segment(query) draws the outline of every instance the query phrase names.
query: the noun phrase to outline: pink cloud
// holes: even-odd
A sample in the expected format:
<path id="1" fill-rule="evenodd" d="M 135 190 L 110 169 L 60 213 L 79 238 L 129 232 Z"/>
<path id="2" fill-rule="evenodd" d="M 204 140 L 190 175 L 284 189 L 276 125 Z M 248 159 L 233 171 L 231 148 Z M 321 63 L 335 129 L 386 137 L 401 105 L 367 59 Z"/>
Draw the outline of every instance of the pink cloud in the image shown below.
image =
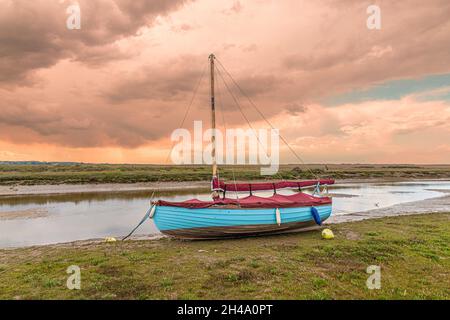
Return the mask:
<path id="1" fill-rule="evenodd" d="M 214 1 L 139 1 L 135 0 L 93 1 L 79 1 L 82 12 L 82 29 L 72 32 L 65 28 L 65 5 L 55 1 L 0 0 L 3 9 L 0 14 L 0 141 L 3 145 L 2 154 L 29 154 L 39 159 L 39 145 L 54 151 L 55 161 L 60 149 L 84 159 L 98 159 L 102 150 L 109 150 L 105 161 L 116 161 L 117 157 L 132 162 L 142 159 L 139 154 L 148 155 L 148 161 L 159 161 L 159 150 L 165 148 L 169 134 L 178 125 L 197 80 L 207 63 L 207 55 L 213 51 L 267 116 L 279 125 L 282 130 L 311 161 L 401 161 L 404 157 L 411 161 L 450 161 L 444 138 L 449 138 L 444 122 L 448 117 L 448 105 L 441 101 L 424 102 L 417 96 L 406 97 L 399 101 L 371 102 L 327 108 L 318 104 L 324 97 L 392 80 L 450 72 L 450 19 L 450 4 L 445 0 L 401 2 L 381 1 L 382 29 L 375 31 L 366 29 L 366 4 L 359 1 L 247 1 L 244 9 L 239 0 L 225 4 Z M 230 126 L 245 126 L 245 122 L 219 79 L 222 102 Z M 208 83 L 204 81 L 188 121 L 199 119 L 208 120 Z M 257 122 L 262 120 L 241 97 L 243 110 L 251 121 Z M 96 150 L 84 156 L 79 150 Z M 144 147 L 152 148 L 153 152 L 141 152 Z M 223 15 L 224 9 L 233 14 Z"/>
<path id="2" fill-rule="evenodd" d="M 348 104 L 330 108 L 319 105 L 312 105 L 307 108 L 305 113 L 294 116 L 288 114 L 280 116 L 273 121 L 294 145 L 296 149 L 310 161 L 323 162 L 359 162 L 390 163 L 448 163 L 450 159 L 450 151 L 447 146 L 450 139 L 450 104 L 443 101 L 422 102 L 409 96 L 400 100 L 382 101 L 373 101 L 357 104 Z M 285 162 L 294 161 L 291 155 L 285 154 Z M 298 123 L 294 128 L 285 124 Z"/>

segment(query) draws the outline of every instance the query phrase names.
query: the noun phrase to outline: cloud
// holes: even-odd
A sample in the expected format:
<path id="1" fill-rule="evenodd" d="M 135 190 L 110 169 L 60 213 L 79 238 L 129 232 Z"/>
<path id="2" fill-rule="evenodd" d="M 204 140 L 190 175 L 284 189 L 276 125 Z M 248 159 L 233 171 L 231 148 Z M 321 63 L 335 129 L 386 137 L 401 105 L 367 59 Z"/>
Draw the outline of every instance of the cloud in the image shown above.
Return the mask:
<path id="1" fill-rule="evenodd" d="M 117 103 L 132 100 L 178 100 L 185 98 L 185 94 L 193 92 L 195 86 L 202 74 L 202 69 L 206 68 L 206 58 L 202 63 L 201 58 L 193 56 L 183 56 L 176 59 L 169 61 L 157 66 L 153 65 L 144 66 L 124 77 L 117 80 L 105 94 L 109 101 Z M 203 75 L 206 77 L 204 70 Z"/>
<path id="2" fill-rule="evenodd" d="M 247 75 L 241 75 L 236 81 L 246 94 L 250 96 L 255 96 L 263 94 L 267 94 L 270 92 L 275 92 L 278 86 L 284 85 L 283 84 L 284 79 L 283 79 L 272 74 L 268 74 L 260 73 L 261 74 Z M 231 82 L 227 78 L 226 81 Z"/>
<path id="3" fill-rule="evenodd" d="M 345 2 L 346 10 L 335 10 L 341 6 L 337 1 L 325 2 L 320 9 L 311 6 L 303 9 L 321 21 L 317 24 L 307 24 L 309 36 L 301 32 L 302 38 L 298 40 L 299 45 L 295 45 L 282 57 L 282 65 L 288 74 L 292 75 L 311 99 L 348 91 L 355 88 L 361 89 L 376 84 L 395 79 L 418 77 L 429 74 L 450 72 L 450 43 L 448 39 L 450 24 L 448 17 L 450 6 L 448 2 L 437 0 L 431 6 L 420 1 L 415 1 L 404 6 L 386 2 L 381 3 L 382 26 L 380 30 L 368 30 L 365 26 L 365 10 L 366 4 L 355 1 Z"/>
<path id="4" fill-rule="evenodd" d="M 167 123 L 181 119 L 180 110 L 186 107 L 180 104 L 179 108 L 172 108 L 170 103 L 159 100 L 152 103 L 145 101 L 140 103 L 112 105 L 107 103 L 99 97 L 91 97 L 82 104 L 77 98 L 77 90 L 70 95 L 65 94 L 65 99 L 61 101 L 43 102 L 30 102 L 28 97 L 19 98 L 12 92 L 3 92 L 0 102 L 0 132 L 1 140 L 24 145 L 42 143 L 75 148 L 98 147 L 119 146 L 123 148 L 134 148 L 165 137 L 175 128 Z"/>
<path id="5" fill-rule="evenodd" d="M 255 44 L 250 44 L 248 45 L 242 45 L 241 48 L 244 52 L 252 52 L 257 50 L 258 48 L 259 47 Z"/>
<path id="6" fill-rule="evenodd" d="M 181 0 L 157 0 L 153 1 L 137 0 L 98 0 L 94 1 L 84 0 L 77 1 L 80 6 L 82 23 L 81 30 L 67 30 L 66 21 L 68 17 L 66 10 L 70 3 L 42 0 L 29 1 L 25 0 L 0 0 L 1 7 L 0 16 L 0 81 L 4 86 L 25 85 L 33 84 L 33 72 L 39 69 L 51 67 L 63 59 L 71 59 L 84 63 L 100 64 L 130 56 L 121 52 L 116 42 L 127 37 L 135 35 L 142 26 L 151 26 L 156 18 L 178 8 L 187 1 Z"/>
<path id="7" fill-rule="evenodd" d="M 399 100 L 377 101 L 369 101 L 356 104 L 347 104 L 329 108 L 317 104 L 309 106 L 305 112 L 297 115 L 283 114 L 274 118 L 272 122 L 277 126 L 299 153 L 309 161 L 330 162 L 397 163 L 410 163 L 414 162 L 427 163 L 448 163 L 450 159 L 450 153 L 447 148 L 442 148 L 446 141 L 450 141 L 450 129 L 448 125 L 450 118 L 450 105 L 443 101 L 438 102 L 422 101 L 416 100 L 414 96 L 408 96 Z M 286 152 L 284 159 L 294 159 L 292 155 Z M 290 125 L 296 123 L 295 128 Z"/>
<path id="8" fill-rule="evenodd" d="M 222 11 L 225 15 L 227 15 L 236 14 L 241 12 L 243 8 L 242 4 L 238 1 L 236 0 L 231 7 L 227 9 Z"/>
<path id="9" fill-rule="evenodd" d="M 81 0 L 82 30 L 66 30 L 66 8 L 72 2 L 9 0 L 0 0 L 0 141 L 15 154 L 27 154 L 26 150 L 39 151 L 38 144 L 51 149 L 55 158 L 58 149 L 81 156 L 79 150 L 92 148 L 96 151 L 81 158 L 105 159 L 102 149 L 112 157 L 122 153 L 140 159 L 135 151 L 149 145 L 157 155 L 165 148 L 170 132 L 178 126 L 202 71 L 207 67 L 209 53 L 213 51 L 268 119 L 273 119 L 299 150 L 308 152 L 306 159 L 363 160 L 400 159 L 396 154 L 419 159 L 419 150 L 441 150 L 442 160 L 446 157 L 443 137 L 448 138 L 443 121 L 447 119 L 448 107 L 445 102 L 448 92 L 436 92 L 415 97 L 422 89 L 414 88 L 401 95 L 382 93 L 362 100 L 349 99 L 325 106 L 320 103 L 329 97 L 379 86 L 393 87 L 393 81 L 450 73 L 450 26 L 448 1 L 381 2 L 382 28 L 375 31 L 366 29 L 366 4 L 359 1 L 329 1 L 300 2 L 295 0 L 245 2 L 245 11 L 238 1 L 228 3 L 230 15 L 223 15 L 223 4 L 213 1 Z M 248 127 L 245 120 L 226 91 L 219 77 L 217 77 L 217 110 L 222 110 L 229 126 Z M 209 74 L 206 68 L 204 79 L 186 122 L 189 127 L 194 119 L 209 122 Z M 261 118 L 244 97 L 228 82 L 249 120 L 259 124 Z M 428 148 L 424 137 L 437 140 Z M 431 115 L 421 114 L 420 109 L 432 110 Z M 152 160 L 150 152 L 145 154 Z"/>
<path id="10" fill-rule="evenodd" d="M 194 29 L 195 29 L 195 27 L 191 25 L 186 23 L 181 23 L 183 24 L 177 25 L 172 26 L 172 30 L 175 32 L 185 32 L 190 31 Z"/>
<path id="11" fill-rule="evenodd" d="M 290 115 L 296 116 L 307 111 L 307 107 L 306 107 L 303 105 L 295 102 L 293 103 L 292 103 L 285 105 L 283 109 L 287 111 Z"/>

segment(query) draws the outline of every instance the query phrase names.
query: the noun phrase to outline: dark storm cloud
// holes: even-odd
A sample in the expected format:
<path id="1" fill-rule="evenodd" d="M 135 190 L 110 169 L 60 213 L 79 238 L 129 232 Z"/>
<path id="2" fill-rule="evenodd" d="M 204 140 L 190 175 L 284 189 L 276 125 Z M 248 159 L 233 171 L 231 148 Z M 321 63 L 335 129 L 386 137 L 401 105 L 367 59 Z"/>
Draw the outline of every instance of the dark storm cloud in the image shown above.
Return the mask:
<path id="1" fill-rule="evenodd" d="M 207 60 L 201 61 L 202 58 L 191 56 L 183 56 L 160 65 L 145 66 L 116 81 L 108 91 L 104 95 L 110 101 L 117 103 L 132 100 L 162 100 L 173 100 L 180 99 L 186 93 L 191 93 L 198 82 L 203 73 L 203 85 L 206 80 L 206 66 Z"/>
<path id="2" fill-rule="evenodd" d="M 156 17 L 166 14 L 182 5 L 187 0 L 155 0 L 151 1 L 141 0 L 78 0 L 81 12 L 81 30 L 69 30 L 66 26 L 66 21 L 69 15 L 65 12 L 71 2 L 67 1 L 63 2 L 44 0 L 31 1 L 27 0 L 0 0 L 1 7 L 0 14 L 0 84 L 7 87 L 18 85 L 28 85 L 33 83 L 32 75 L 34 71 L 52 66 L 62 59 L 73 59 L 84 63 L 93 64 L 106 63 L 112 60 L 121 59 L 127 56 L 114 45 L 116 41 L 128 36 L 134 35 L 142 26 L 151 26 Z"/>

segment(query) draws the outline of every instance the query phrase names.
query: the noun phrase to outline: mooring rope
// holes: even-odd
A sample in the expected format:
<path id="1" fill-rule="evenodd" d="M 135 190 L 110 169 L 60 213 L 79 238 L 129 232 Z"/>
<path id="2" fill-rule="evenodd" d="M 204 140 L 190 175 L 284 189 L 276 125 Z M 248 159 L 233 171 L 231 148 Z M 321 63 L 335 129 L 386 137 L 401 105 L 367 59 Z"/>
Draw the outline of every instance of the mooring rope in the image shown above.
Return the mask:
<path id="1" fill-rule="evenodd" d="M 162 176 L 160 175 L 156 182 L 156 187 L 154 188 L 150 198 L 151 205 L 144 216 L 138 224 L 129 234 L 122 238 L 122 241 L 126 240 L 129 237 L 144 223 L 149 216 L 152 209 L 155 205 L 152 203 L 157 189 L 157 184 L 161 181 Z M 207 68 L 208 64 L 206 64 L 203 70 L 195 88 L 192 97 L 188 106 L 185 112 L 181 122 L 178 128 L 182 128 L 183 127 L 196 96 L 201 83 L 204 77 L 205 72 Z M 173 141 L 171 147 L 165 160 L 164 164 L 167 164 L 168 161 L 175 145 L 175 141 Z"/>

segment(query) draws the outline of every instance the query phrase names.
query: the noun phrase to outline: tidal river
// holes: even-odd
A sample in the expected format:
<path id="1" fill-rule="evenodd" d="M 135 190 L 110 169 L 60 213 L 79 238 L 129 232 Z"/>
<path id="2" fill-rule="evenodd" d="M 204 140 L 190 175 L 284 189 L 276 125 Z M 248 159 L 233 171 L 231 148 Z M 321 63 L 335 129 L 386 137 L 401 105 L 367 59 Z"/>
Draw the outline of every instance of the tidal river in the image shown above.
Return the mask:
<path id="1" fill-rule="evenodd" d="M 87 239 L 109 237 L 120 237 L 128 233 L 142 218 L 149 206 L 149 199 L 151 191 L 129 191 L 125 192 L 99 193 L 85 193 L 54 195 L 39 195 L 5 196 L 0 197 L 0 247 L 15 247 L 56 243 Z M 333 198 L 333 215 L 337 217 L 395 206 L 411 202 L 441 197 L 450 194 L 450 181 L 415 181 L 413 182 L 379 183 L 350 183 L 333 186 L 329 191 Z M 209 199 L 209 192 L 205 190 L 191 191 L 183 191 L 161 192 L 157 198 L 174 201 L 180 201 L 192 198 Z M 158 231 L 150 219 L 137 230 L 136 234 L 147 235 L 158 234 Z M 270 193 L 258 193 L 258 195 L 270 195 Z M 280 191 L 280 193 L 289 193 L 289 191 Z M 426 207 L 422 210 L 427 213 Z"/>

